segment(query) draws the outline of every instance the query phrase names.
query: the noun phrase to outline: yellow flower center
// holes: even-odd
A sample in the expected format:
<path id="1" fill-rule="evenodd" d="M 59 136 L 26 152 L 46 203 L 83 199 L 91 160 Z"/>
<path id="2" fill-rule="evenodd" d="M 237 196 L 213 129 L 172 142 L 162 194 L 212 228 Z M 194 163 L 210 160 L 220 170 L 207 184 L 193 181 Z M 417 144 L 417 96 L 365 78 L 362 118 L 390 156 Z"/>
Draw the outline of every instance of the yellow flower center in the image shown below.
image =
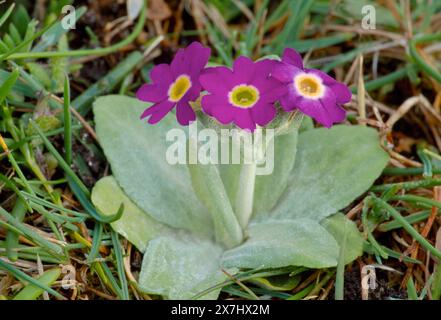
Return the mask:
<path id="1" fill-rule="evenodd" d="M 324 92 L 324 87 L 320 78 L 314 75 L 310 74 L 302 74 L 297 76 L 296 76 L 294 80 L 294 84 L 298 92 L 305 97 L 310 98 L 315 98 L 317 99 L 322 97 Z"/>
<path id="2" fill-rule="evenodd" d="M 188 76 L 184 74 L 178 77 L 170 86 L 168 92 L 169 100 L 173 102 L 176 102 L 180 100 L 188 91 L 191 87 L 192 84 L 189 76 Z"/>
<path id="3" fill-rule="evenodd" d="M 242 84 L 234 87 L 229 93 L 229 101 L 233 106 L 241 108 L 250 108 L 258 101 L 260 96 L 257 88 L 251 85 L 246 85 Z"/>

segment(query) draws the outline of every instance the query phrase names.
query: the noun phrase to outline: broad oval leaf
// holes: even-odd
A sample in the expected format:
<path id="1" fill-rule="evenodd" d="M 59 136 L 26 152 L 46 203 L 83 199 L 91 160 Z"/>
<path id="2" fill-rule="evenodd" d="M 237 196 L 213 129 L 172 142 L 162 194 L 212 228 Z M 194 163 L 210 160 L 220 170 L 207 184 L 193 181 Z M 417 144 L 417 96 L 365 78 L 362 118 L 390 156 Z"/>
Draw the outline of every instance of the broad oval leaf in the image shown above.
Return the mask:
<path id="1" fill-rule="evenodd" d="M 193 237 L 182 232 L 172 235 L 159 237 L 149 242 L 149 244 L 145 252 L 141 271 L 139 279 L 139 285 L 142 290 L 148 293 L 161 295 L 173 300 L 190 299 L 207 289 L 220 283 L 226 280 L 226 275 L 221 272 L 220 263 L 220 259 L 223 249 L 210 241 Z M 219 289 L 208 292 L 200 299 L 216 299 L 221 289 Z"/>
<path id="2" fill-rule="evenodd" d="M 343 246 L 344 239 L 346 239 L 346 243 L 344 245 L 344 259 L 346 265 L 351 262 L 363 254 L 363 238 L 356 225 L 353 221 L 348 219 L 345 215 L 341 213 L 337 213 L 321 221 L 320 223 L 335 239 L 339 245 L 339 246 Z M 345 237 L 346 232 L 346 238 Z"/>
<path id="3" fill-rule="evenodd" d="M 233 247 L 241 243 L 243 235 L 241 228 L 233 210 L 216 165 L 208 164 L 190 164 L 189 167 L 193 188 L 201 201 L 206 207 L 209 212 L 211 213 L 214 225 L 215 238 L 217 242 L 222 244 L 229 248 Z"/>
<path id="4" fill-rule="evenodd" d="M 266 155 L 266 162 L 273 161 L 273 172 L 268 175 L 262 175 L 256 176 L 254 195 L 254 199 L 253 212 L 260 212 L 270 210 L 274 207 L 287 186 L 289 177 L 288 173 L 292 171 L 295 162 L 297 146 L 297 140 L 298 134 L 297 130 L 294 130 L 289 133 L 275 137 L 274 146 L 274 156 Z"/>
<path id="5" fill-rule="evenodd" d="M 124 205 L 124 210 L 121 218 L 111 224 L 112 228 L 123 236 L 143 252 L 149 241 L 158 236 L 172 232 L 172 229 L 157 221 L 141 210 L 130 200 L 117 183 L 114 177 L 108 176 L 101 179 L 97 182 L 92 190 L 91 200 L 96 207 L 105 215 L 111 215 L 117 212 L 122 202 Z"/>
<path id="6" fill-rule="evenodd" d="M 212 236 L 212 222 L 209 215 L 204 207 L 197 198 L 191 186 L 191 181 L 187 166 L 183 165 L 170 165 L 166 160 L 166 153 L 169 143 L 165 142 L 168 130 L 178 127 L 174 114 L 170 114 L 156 125 L 151 125 L 140 120 L 140 115 L 149 105 L 134 98 L 118 95 L 109 95 L 97 99 L 94 104 L 96 130 L 100 143 L 109 162 L 114 176 L 124 191 L 134 202 L 141 209 L 159 221 L 169 226 L 186 229 L 200 235 Z"/>
<path id="7" fill-rule="evenodd" d="M 298 219 L 294 220 L 288 220 L 270 221 L 250 224 L 248 230 L 249 234 L 249 238 L 239 247 L 226 251 L 222 258 L 222 265 L 226 267 L 249 268 L 276 268 L 288 266 L 303 266 L 311 268 L 324 268 L 336 265 L 339 252 L 339 248 L 335 240 L 318 222 L 308 219 Z"/>
<path id="8" fill-rule="evenodd" d="M 258 214 L 254 220 L 263 221 L 269 218 L 276 219 L 289 219 L 308 218 L 319 221 L 328 216 L 337 212 L 349 204 L 369 188 L 380 175 L 389 160 L 388 155 L 380 146 L 377 132 L 373 129 L 361 126 L 351 126 L 339 125 L 329 129 L 324 128 L 308 130 L 300 134 L 295 165 L 289 177 L 288 186 L 275 208 L 269 213 Z"/>

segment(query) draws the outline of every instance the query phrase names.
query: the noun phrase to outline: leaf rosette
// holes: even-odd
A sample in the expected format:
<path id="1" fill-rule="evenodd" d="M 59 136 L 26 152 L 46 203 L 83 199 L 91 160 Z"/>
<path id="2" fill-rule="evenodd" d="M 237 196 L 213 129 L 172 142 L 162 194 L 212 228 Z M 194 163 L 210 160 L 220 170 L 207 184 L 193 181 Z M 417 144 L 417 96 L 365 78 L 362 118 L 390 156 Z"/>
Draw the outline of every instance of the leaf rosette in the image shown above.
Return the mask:
<path id="1" fill-rule="evenodd" d="M 250 216 L 246 219 L 240 216 L 243 192 L 244 165 L 212 164 L 170 165 L 164 157 L 171 142 L 166 141 L 166 131 L 178 127 L 174 114 L 170 113 L 160 122 L 153 126 L 146 125 L 138 120 L 146 105 L 134 98 L 117 95 L 109 95 L 97 99 L 94 108 L 97 135 L 106 156 L 111 165 L 112 175 L 99 180 L 92 191 L 92 201 L 102 213 L 114 213 L 124 203 L 124 213 L 120 219 L 112 223 L 113 228 L 145 254 L 139 279 L 139 287 L 148 293 L 161 295 L 169 299 L 188 299 L 193 298 L 216 299 L 220 291 L 218 284 L 228 279 L 227 274 L 234 274 L 240 270 L 276 269 L 290 267 L 329 268 L 337 266 L 341 243 L 346 239 L 344 254 L 345 262 L 349 263 L 361 255 L 363 240 L 355 224 L 339 212 L 370 188 L 388 162 L 388 156 L 380 146 L 376 131 L 367 127 L 339 125 L 331 128 L 312 129 L 310 125 L 302 125 L 299 130 L 290 130 L 274 137 L 274 169 L 271 175 L 256 176 L 254 181 Z"/>

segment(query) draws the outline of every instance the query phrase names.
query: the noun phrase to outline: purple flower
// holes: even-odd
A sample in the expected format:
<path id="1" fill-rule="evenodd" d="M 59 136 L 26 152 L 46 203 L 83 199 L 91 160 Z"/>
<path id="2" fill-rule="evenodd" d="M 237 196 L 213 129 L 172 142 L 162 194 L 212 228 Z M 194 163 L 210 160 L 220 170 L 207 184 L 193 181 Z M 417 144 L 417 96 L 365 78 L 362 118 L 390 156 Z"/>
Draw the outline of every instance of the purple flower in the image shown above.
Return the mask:
<path id="1" fill-rule="evenodd" d="M 203 96 L 201 103 L 203 111 L 207 114 L 217 119 L 220 123 L 225 124 L 233 122 L 242 129 L 247 129 L 253 131 L 257 125 L 263 126 L 272 121 L 276 113 L 274 102 L 282 95 L 285 90 L 279 81 L 269 77 L 271 71 L 277 63 L 276 61 L 267 59 L 255 62 L 246 57 L 241 56 L 233 63 L 233 70 L 222 66 L 218 67 L 208 68 L 201 74 L 200 81 L 202 85 L 210 94 Z"/>
<path id="2" fill-rule="evenodd" d="M 346 113 L 341 105 L 351 100 L 351 92 L 347 86 L 337 81 L 323 72 L 315 69 L 308 69 L 304 68 L 301 56 L 293 49 L 288 48 L 283 51 L 282 62 L 277 65 L 272 72 L 272 76 L 283 83 L 287 89 L 286 93 L 280 99 L 280 104 L 285 111 L 291 111 L 296 108 L 313 118 L 326 127 L 331 127 L 334 123 L 344 121 Z"/>
<path id="3" fill-rule="evenodd" d="M 152 69 L 150 76 L 153 82 L 152 84 L 144 84 L 136 93 L 137 98 L 143 101 L 155 103 L 151 107 L 145 110 L 141 115 L 141 119 L 149 117 L 148 122 L 153 125 L 158 122 L 163 118 L 176 106 L 176 115 L 178 122 L 182 125 L 187 125 L 196 119 L 195 113 L 188 101 L 194 101 L 200 96 L 201 86 L 198 79 L 201 72 L 207 63 L 210 55 L 210 49 L 203 47 L 199 42 L 194 42 L 184 49 L 179 49 L 170 65 L 166 64 L 159 64 Z"/>

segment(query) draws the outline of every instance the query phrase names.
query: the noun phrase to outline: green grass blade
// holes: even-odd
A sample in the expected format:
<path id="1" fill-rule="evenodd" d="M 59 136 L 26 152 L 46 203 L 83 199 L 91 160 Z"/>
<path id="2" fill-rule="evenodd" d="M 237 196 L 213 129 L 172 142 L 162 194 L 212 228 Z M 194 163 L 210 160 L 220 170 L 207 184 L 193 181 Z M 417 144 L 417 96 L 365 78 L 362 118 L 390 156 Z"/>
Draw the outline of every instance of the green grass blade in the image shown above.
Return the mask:
<path id="1" fill-rule="evenodd" d="M 92 242 L 92 246 L 87 258 L 87 263 L 91 263 L 98 257 L 102 239 L 103 233 L 103 224 L 99 222 L 96 222 L 94 228 Z"/>
<path id="2" fill-rule="evenodd" d="M 91 104 L 94 99 L 99 96 L 110 92 L 128 73 L 132 72 L 135 66 L 143 59 L 143 55 L 139 52 L 135 51 L 130 54 L 122 61 L 112 70 L 101 79 L 97 82 L 91 86 L 75 99 L 73 100 L 71 104 L 80 114 L 85 115 L 90 109 Z"/>
<path id="3" fill-rule="evenodd" d="M 65 297 L 63 296 L 59 293 L 46 285 L 35 279 L 31 277 L 22 271 L 18 269 L 10 264 L 0 259 L 0 268 L 6 270 L 19 280 L 28 282 L 36 287 L 40 288 L 44 291 L 48 292 L 49 293 L 60 299 L 65 300 Z"/>
<path id="4" fill-rule="evenodd" d="M 53 252 L 57 255 L 62 255 L 63 251 L 61 247 L 51 242 L 43 237 L 39 234 L 20 222 L 14 217 L 0 206 L 0 215 L 6 222 L 10 224 L 22 233 L 33 242 L 43 247 L 44 247 Z"/>
<path id="5" fill-rule="evenodd" d="M 19 76 L 19 71 L 16 69 L 15 69 L 2 84 L 0 87 L 0 105 L 11 91 Z"/>
<path id="6" fill-rule="evenodd" d="M 410 276 L 407 282 L 407 286 L 408 300 L 418 300 L 418 296 L 413 280 Z"/>
<path id="7" fill-rule="evenodd" d="M 37 286 L 31 283 L 25 286 L 12 300 L 35 300 L 45 292 L 46 290 L 43 289 L 43 287 L 50 287 L 59 277 L 61 273 L 61 268 L 56 268 L 46 271 L 36 279 L 42 286 Z"/>
<path id="8" fill-rule="evenodd" d="M 14 9 L 15 5 L 15 3 L 12 3 L 7 10 L 2 16 L 0 19 L 0 27 L 5 23 Z"/>
<path id="9" fill-rule="evenodd" d="M 305 21 L 314 2 L 313 0 L 305 0 L 301 1 L 291 1 L 290 11 L 290 15 L 289 19 L 284 28 L 283 32 L 275 39 L 276 45 L 273 53 L 280 54 L 285 47 L 292 46 L 292 42 L 298 39 L 303 28 L 305 23 Z"/>
<path id="10" fill-rule="evenodd" d="M 90 192 L 84 184 L 71 168 L 68 164 L 52 144 L 35 121 L 31 120 L 30 123 L 36 131 L 42 140 L 49 152 L 55 157 L 59 164 L 62 168 L 69 179 L 75 183 L 79 188 L 86 196 L 90 196 Z"/>
<path id="11" fill-rule="evenodd" d="M 9 260 L 11 261 L 15 261 L 18 259 L 18 255 L 16 251 L 12 250 L 18 245 L 19 234 L 15 233 L 10 230 L 7 233 L 6 239 L 7 249 L 7 255 Z M 13 209 L 12 210 L 12 214 L 19 222 L 23 221 L 24 218 L 27 211 L 26 203 L 20 198 L 17 198 L 16 202 Z"/>
<path id="12" fill-rule="evenodd" d="M 72 162 L 72 123 L 70 109 L 70 87 L 68 75 L 66 73 L 65 77 L 64 90 L 64 102 L 63 106 L 64 112 L 64 137 L 65 157 L 66 161 L 69 166 Z"/>
<path id="13" fill-rule="evenodd" d="M 63 28 L 62 22 L 59 21 L 52 25 L 50 29 L 42 35 L 41 40 L 32 48 L 32 52 L 42 52 L 51 46 L 55 45 L 59 40 L 61 36 L 69 31 L 69 29 Z M 86 6 L 82 6 L 76 9 L 76 13 L 75 18 L 77 22 L 84 14 L 87 10 Z"/>
<path id="14" fill-rule="evenodd" d="M 441 41 L 441 33 L 435 33 L 437 34 L 432 34 L 414 37 L 409 43 L 409 52 L 415 63 L 422 71 L 434 79 L 441 84 L 441 72 L 438 70 L 436 70 L 426 63 L 426 61 L 419 55 L 416 45 L 434 41 Z"/>
<path id="15" fill-rule="evenodd" d="M 122 290 L 122 299 L 124 300 L 128 300 L 130 299 L 128 289 L 128 285 L 126 276 L 124 268 L 123 256 L 121 246 L 121 244 L 118 238 L 118 234 L 112 229 L 111 231 L 111 235 L 114 251 L 116 261 L 116 265 L 120 282 L 120 286 Z"/>
<path id="16" fill-rule="evenodd" d="M 381 199 L 372 194 L 371 196 L 372 200 L 378 207 L 387 211 L 396 221 L 400 223 L 405 230 L 418 242 L 419 242 L 422 247 L 428 251 L 434 256 L 439 259 L 441 258 L 441 252 L 430 244 L 425 238 L 418 233 L 418 231 L 413 228 L 412 225 L 407 222 L 396 209 Z"/>

